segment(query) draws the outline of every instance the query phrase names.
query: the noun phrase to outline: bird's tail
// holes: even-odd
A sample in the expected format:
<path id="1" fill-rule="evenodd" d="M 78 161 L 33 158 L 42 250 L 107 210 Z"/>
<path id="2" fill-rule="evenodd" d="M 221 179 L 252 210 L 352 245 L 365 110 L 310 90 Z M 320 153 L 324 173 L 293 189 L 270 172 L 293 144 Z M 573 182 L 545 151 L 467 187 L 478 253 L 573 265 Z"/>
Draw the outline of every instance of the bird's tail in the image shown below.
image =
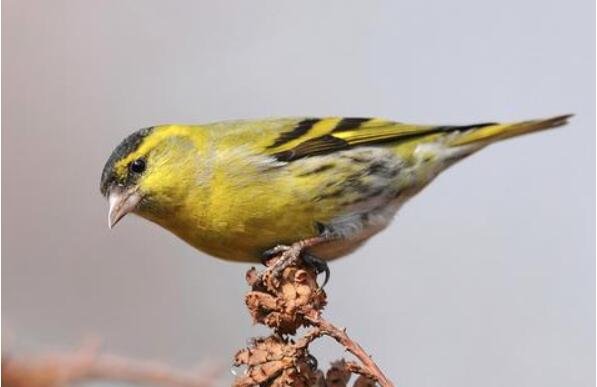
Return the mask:
<path id="1" fill-rule="evenodd" d="M 539 119 L 514 123 L 492 124 L 485 125 L 463 132 L 459 135 L 453 137 L 448 143 L 449 146 L 454 147 L 469 145 L 476 145 L 483 146 L 493 142 L 533 132 L 557 127 L 565 125 L 573 114 L 568 114 L 546 119 Z"/>

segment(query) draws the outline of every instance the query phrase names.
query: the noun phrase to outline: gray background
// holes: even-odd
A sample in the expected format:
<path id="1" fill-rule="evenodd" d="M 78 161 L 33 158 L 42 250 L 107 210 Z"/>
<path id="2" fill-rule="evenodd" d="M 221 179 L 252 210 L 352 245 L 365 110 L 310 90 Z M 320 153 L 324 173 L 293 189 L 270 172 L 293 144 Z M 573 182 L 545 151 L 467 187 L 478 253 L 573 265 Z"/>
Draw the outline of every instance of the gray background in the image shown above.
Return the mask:
<path id="1" fill-rule="evenodd" d="M 207 357 L 228 362 L 247 337 L 264 332 L 252 326 L 243 304 L 244 273 L 248 266 L 209 259 L 145 220 L 129 217 L 113 231 L 106 229 L 107 205 L 98 192 L 99 173 L 112 148 L 133 129 L 159 123 L 178 122 L 196 123 L 222 119 L 295 115 L 371 115 L 418 123 L 467 123 L 492 120 L 517 120 L 571 112 L 578 114 L 568 127 L 496 145 L 452 168 L 406 206 L 392 226 L 351 257 L 333 263 L 327 317 L 348 329 L 400 386 L 594 386 L 595 174 L 595 81 L 594 0 L 537 0 L 475 1 L 471 0 L 290 2 L 273 1 L 40 1 L 5 0 L 2 4 L 2 186 L 3 265 L 2 284 L 4 350 L 27 352 L 70 348 L 92 333 L 103 338 L 107 351 L 162 360 L 188 367 Z M 324 363 L 343 354 L 333 342 L 323 342 L 314 349 Z"/>

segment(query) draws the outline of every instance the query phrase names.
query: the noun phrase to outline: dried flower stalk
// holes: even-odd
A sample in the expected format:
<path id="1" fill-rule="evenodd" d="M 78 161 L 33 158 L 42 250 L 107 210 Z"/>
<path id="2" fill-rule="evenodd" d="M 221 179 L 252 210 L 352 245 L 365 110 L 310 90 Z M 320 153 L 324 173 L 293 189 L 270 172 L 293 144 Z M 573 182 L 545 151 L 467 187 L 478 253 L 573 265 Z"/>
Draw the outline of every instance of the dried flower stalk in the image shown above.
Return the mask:
<path id="1" fill-rule="evenodd" d="M 235 380 L 234 387 L 245 387 L 258 385 L 279 386 L 347 386 L 352 373 L 360 375 L 352 385 L 363 387 L 378 384 L 384 387 L 393 387 L 392 383 L 360 345 L 347 335 L 345 329 L 341 329 L 322 318 L 321 313 L 326 304 L 326 293 L 318 287 L 316 274 L 299 260 L 284 269 L 280 277 L 258 274 L 255 267 L 248 271 L 246 277 L 251 289 L 246 296 L 245 301 L 254 322 L 265 325 L 273 329 L 273 334 L 267 337 L 255 339 L 248 347 L 238 352 L 234 360 L 235 366 L 246 366 L 246 372 Z M 314 340 L 325 335 L 331 337 L 357 358 L 359 362 L 341 360 L 333 363 L 325 375 L 318 367 L 317 362 L 309 352 L 309 344 Z M 291 339 L 301 325 L 310 328 L 304 336 L 295 340 Z"/>

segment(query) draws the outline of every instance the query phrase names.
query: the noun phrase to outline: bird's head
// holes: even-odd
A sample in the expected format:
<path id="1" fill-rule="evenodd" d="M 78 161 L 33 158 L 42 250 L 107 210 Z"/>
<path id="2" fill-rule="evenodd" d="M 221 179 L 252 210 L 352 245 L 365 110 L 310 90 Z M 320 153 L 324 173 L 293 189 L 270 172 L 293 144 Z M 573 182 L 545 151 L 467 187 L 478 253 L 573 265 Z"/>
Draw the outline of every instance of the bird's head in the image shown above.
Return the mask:
<path id="1" fill-rule="evenodd" d="M 197 144 L 196 136 L 192 136 L 190 126 L 169 125 L 141 129 L 126 137 L 114 150 L 105 165 L 101 176 L 100 191 L 109 200 L 109 227 L 111 228 L 127 214 L 132 212 L 157 222 L 182 203 L 189 192 L 189 186 L 197 183 L 199 164 L 196 148 Z"/>

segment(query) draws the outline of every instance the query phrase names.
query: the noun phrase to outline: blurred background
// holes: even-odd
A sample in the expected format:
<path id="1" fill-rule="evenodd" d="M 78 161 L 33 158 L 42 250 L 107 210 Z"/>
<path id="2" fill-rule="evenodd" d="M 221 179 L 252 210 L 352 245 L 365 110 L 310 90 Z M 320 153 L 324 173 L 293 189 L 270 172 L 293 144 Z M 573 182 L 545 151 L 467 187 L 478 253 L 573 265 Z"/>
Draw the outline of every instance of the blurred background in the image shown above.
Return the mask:
<path id="1" fill-rule="evenodd" d="M 58 1 L 6 0 L 2 2 L 2 313 L 3 350 L 14 354 L 73 348 L 91 334 L 102 338 L 106 352 L 164 361 L 185 368 L 209 358 L 229 364 L 235 351 L 244 346 L 248 337 L 266 332 L 252 325 L 243 303 L 246 266 L 208 258 L 147 221 L 128 216 L 113 232 L 107 229 L 107 204 L 97 189 L 102 166 L 115 145 L 134 129 L 160 123 L 198 123 L 224 119 L 311 115 L 379 116 L 406 122 L 449 124 L 518 120 L 576 112 L 568 127 L 497 144 L 453 167 L 403 208 L 394 224 L 350 257 L 333 263 L 327 317 L 342 326 L 370 352 L 389 376 L 401 386 L 595 386 L 595 2 L 586 0 L 322 1 L 285 2 L 80 0 Z M 322 364 L 343 355 L 339 346 L 325 340 L 314 347 Z"/>

